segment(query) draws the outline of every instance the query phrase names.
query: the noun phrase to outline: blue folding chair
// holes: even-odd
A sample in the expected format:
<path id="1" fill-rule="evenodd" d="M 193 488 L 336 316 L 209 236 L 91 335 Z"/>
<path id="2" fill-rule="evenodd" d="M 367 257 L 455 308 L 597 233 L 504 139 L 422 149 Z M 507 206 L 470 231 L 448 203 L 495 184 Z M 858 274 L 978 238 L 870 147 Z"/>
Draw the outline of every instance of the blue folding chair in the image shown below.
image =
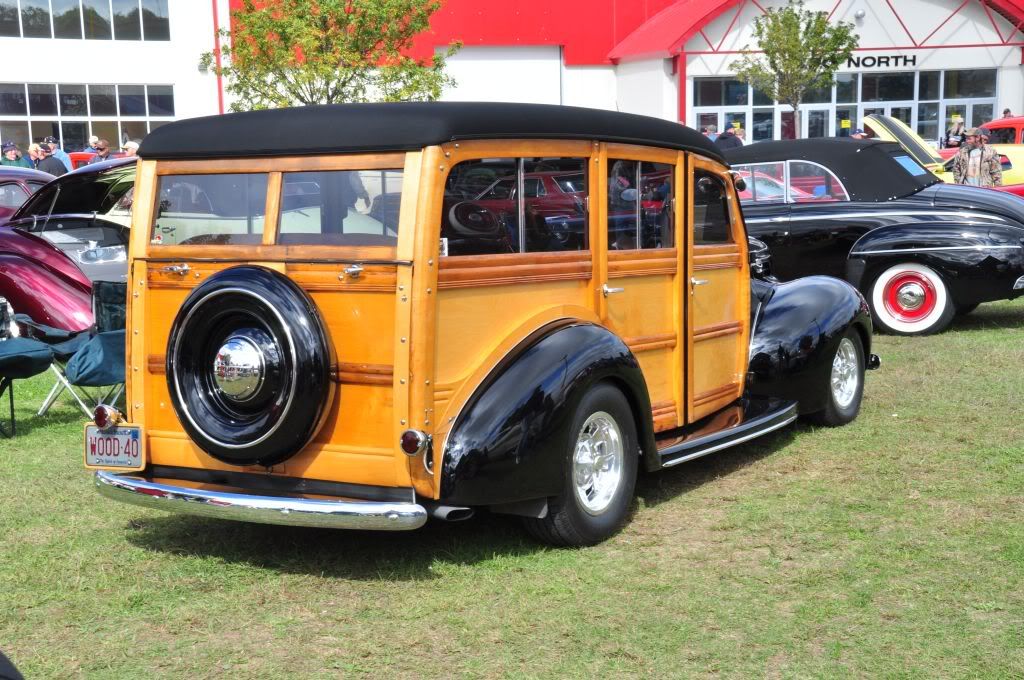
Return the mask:
<path id="1" fill-rule="evenodd" d="M 42 342 L 28 338 L 12 337 L 0 341 L 0 401 L 7 392 L 9 404 L 9 429 L 3 421 L 7 418 L 0 417 L 0 433 L 5 437 L 13 437 L 16 430 L 16 424 L 14 410 L 14 380 L 28 378 L 43 372 L 51 365 L 53 355 L 49 346 Z"/>

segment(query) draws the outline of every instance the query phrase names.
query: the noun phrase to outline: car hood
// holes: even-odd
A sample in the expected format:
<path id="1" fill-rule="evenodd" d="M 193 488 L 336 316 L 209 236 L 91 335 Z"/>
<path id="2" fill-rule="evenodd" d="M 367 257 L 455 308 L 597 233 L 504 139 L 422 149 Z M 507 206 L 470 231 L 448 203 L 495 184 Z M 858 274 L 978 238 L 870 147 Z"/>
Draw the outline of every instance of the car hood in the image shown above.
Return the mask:
<path id="1" fill-rule="evenodd" d="M 48 241 L 35 235 L 8 227 L 0 227 L 0 253 L 19 256 L 33 261 L 57 274 L 85 291 L 91 290 L 91 282 L 83 272 L 65 253 Z"/>

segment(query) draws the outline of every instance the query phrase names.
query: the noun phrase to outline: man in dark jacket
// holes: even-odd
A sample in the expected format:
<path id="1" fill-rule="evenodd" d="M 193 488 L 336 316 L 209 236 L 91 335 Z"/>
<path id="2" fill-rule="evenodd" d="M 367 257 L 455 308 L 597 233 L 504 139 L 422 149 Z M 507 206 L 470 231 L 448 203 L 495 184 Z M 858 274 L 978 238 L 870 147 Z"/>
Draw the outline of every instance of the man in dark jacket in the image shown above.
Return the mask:
<path id="1" fill-rule="evenodd" d="M 67 173 L 67 169 L 62 162 L 53 156 L 53 146 L 42 142 L 39 146 L 44 156 L 39 161 L 36 169 L 53 175 L 56 177 Z"/>
<path id="2" fill-rule="evenodd" d="M 743 147 L 743 142 L 735 134 L 735 129 L 730 127 L 724 131 L 714 140 L 714 144 L 723 152 L 730 149 Z"/>

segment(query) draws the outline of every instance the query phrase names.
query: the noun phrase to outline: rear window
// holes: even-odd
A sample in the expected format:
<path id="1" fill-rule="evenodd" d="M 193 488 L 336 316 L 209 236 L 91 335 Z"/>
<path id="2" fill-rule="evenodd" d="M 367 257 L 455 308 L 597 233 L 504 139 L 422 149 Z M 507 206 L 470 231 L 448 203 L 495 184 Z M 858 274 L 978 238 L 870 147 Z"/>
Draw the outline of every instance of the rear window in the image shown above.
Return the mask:
<path id="1" fill-rule="evenodd" d="M 928 174 L 928 170 L 923 167 L 913 159 L 906 155 L 898 155 L 893 158 L 903 169 L 913 176 L 922 176 Z"/>
<path id="2" fill-rule="evenodd" d="M 278 239 L 279 244 L 307 244 L 369 246 L 375 245 L 396 246 L 397 242 L 403 171 L 399 169 L 301 172 L 283 173 L 281 211 Z"/>
<path id="3" fill-rule="evenodd" d="M 158 186 L 158 203 L 151 236 L 152 245 L 229 245 L 260 244 L 263 232 L 268 176 L 265 172 L 241 174 L 175 175 L 160 176 Z"/>
<path id="4" fill-rule="evenodd" d="M 69 214 L 107 214 L 134 187 L 135 173 L 135 165 L 132 164 L 101 172 L 87 172 L 70 174 L 48 184 L 34 193 L 30 200 L 26 202 L 19 215 L 23 217 Z"/>

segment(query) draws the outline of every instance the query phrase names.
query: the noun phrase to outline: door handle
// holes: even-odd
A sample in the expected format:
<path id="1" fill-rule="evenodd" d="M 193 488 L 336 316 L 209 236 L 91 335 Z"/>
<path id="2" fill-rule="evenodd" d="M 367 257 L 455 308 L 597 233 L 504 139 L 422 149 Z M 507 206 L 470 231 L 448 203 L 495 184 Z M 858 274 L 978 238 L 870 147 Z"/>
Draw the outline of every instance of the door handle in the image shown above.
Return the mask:
<path id="1" fill-rule="evenodd" d="M 710 281 L 706 279 L 691 278 L 691 295 L 697 286 L 709 285 Z"/>
<path id="2" fill-rule="evenodd" d="M 179 265 L 171 265 L 162 267 L 162 271 L 170 273 L 174 273 L 178 274 L 182 276 L 186 276 L 190 270 L 190 266 L 186 263 Z"/>
<path id="3" fill-rule="evenodd" d="M 601 291 L 604 297 L 615 294 L 622 293 L 626 290 L 623 288 L 615 288 L 609 287 L 606 283 L 602 287 Z"/>

